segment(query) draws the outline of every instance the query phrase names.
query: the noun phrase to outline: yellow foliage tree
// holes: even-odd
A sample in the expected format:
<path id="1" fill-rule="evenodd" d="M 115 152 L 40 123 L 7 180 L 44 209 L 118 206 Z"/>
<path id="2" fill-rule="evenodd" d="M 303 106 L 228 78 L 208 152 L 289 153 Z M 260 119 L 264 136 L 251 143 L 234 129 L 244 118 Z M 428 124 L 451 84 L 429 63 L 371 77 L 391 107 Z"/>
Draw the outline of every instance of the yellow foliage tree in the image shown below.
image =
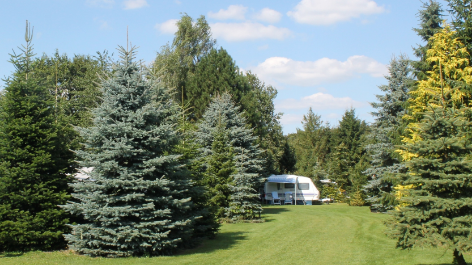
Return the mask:
<path id="1" fill-rule="evenodd" d="M 448 107 L 460 107 L 464 105 L 469 106 L 469 102 L 472 98 L 470 92 L 465 90 L 464 86 L 472 83 L 472 67 L 469 66 L 469 54 L 467 51 L 466 46 L 455 37 L 456 32 L 451 29 L 447 23 L 442 30 L 430 38 L 431 43 L 431 47 L 426 54 L 426 61 L 433 64 L 433 70 L 427 72 L 427 79 L 418 81 L 417 89 L 409 92 L 410 96 L 409 102 L 408 112 L 403 118 L 408 121 L 408 125 L 406 129 L 406 136 L 401 140 L 405 143 L 414 143 L 421 140 L 418 131 L 420 122 L 427 107 L 437 107 L 441 104 Z M 397 185 L 395 195 L 397 199 L 408 195 L 408 191 L 414 186 L 410 185 L 405 186 Z M 418 155 L 404 150 L 396 150 L 402 157 L 403 161 L 408 161 Z M 447 103 L 443 101 L 445 97 L 451 99 Z"/>
<path id="2" fill-rule="evenodd" d="M 472 67 L 469 66 L 469 54 L 464 44 L 454 37 L 456 33 L 447 24 L 442 30 L 431 37 L 431 48 L 426 52 L 428 62 L 434 63 L 433 70 L 427 72 L 428 79 L 418 81 L 417 89 L 410 92 L 408 112 L 403 118 L 409 121 L 407 128 L 407 134 L 403 138 L 403 142 L 408 143 L 413 143 L 421 139 L 418 132 L 419 121 L 423 118 L 423 114 L 428 106 L 433 107 L 438 107 L 438 99 L 447 97 L 451 99 L 450 103 L 458 107 L 468 103 L 471 98 L 471 93 L 463 89 L 464 85 L 472 83 Z M 404 161 L 408 161 L 417 155 L 401 150 L 396 151 L 401 154 Z"/>

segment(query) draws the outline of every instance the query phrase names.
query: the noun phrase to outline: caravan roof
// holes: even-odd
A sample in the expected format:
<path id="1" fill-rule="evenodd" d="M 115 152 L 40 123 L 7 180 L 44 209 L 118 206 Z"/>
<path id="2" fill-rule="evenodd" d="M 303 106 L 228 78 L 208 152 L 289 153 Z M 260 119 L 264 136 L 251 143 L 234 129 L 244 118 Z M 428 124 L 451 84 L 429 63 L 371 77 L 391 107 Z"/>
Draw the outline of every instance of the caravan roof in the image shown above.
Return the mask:
<path id="1" fill-rule="evenodd" d="M 280 183 L 295 183 L 297 178 L 299 183 L 301 179 L 304 182 L 311 182 L 311 180 L 309 178 L 301 176 L 293 175 L 271 175 L 267 180 L 267 182 Z"/>

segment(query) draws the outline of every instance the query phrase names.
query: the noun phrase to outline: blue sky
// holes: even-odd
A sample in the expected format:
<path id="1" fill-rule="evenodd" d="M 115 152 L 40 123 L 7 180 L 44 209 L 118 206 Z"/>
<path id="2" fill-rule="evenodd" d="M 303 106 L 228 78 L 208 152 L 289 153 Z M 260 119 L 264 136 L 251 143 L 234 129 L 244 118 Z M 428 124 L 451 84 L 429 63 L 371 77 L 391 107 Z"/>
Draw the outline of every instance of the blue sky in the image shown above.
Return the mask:
<path id="1" fill-rule="evenodd" d="M 372 122 L 370 102 L 375 101 L 375 94 L 380 93 L 377 86 L 386 83 L 384 76 L 387 72 L 387 66 L 392 57 L 403 53 L 414 59 L 412 47 L 422 42 L 412 29 L 418 26 L 417 14 L 422 4 L 419 0 L 338 0 L 230 1 L 224 0 L 212 1 L 170 0 L 166 1 L 144 0 L 52 0 L 36 1 L 17 0 L 3 2 L 0 11 L 0 73 L 1 77 L 10 75 L 14 69 L 8 61 L 11 50 L 24 43 L 25 20 L 29 20 L 34 28 L 34 45 L 36 54 L 53 54 L 56 49 L 71 56 L 75 54 L 94 54 L 98 51 L 108 50 L 113 52 L 118 45 L 126 46 L 126 27 L 129 26 L 129 38 L 133 45 L 139 46 L 138 58 L 150 63 L 155 57 L 161 46 L 172 40 L 176 21 L 184 12 L 194 18 L 204 15 L 212 28 L 213 37 L 217 39 L 217 45 L 227 50 L 241 69 L 254 71 L 262 80 L 278 89 L 278 96 L 275 102 L 277 110 L 284 113 L 282 121 L 285 134 L 294 132 L 301 127 L 301 119 L 310 107 L 332 125 L 337 125 L 346 108 L 355 107 L 358 116 L 368 122 Z M 446 10 L 445 1 L 440 1 Z"/>

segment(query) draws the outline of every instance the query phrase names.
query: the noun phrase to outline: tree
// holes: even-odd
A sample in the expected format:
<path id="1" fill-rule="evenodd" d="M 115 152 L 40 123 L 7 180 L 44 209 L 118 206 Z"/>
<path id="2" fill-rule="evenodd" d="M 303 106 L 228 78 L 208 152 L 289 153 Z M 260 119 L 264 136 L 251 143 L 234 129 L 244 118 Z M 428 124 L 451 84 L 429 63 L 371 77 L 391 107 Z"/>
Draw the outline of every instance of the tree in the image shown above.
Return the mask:
<path id="1" fill-rule="evenodd" d="M 195 217 L 190 195 L 192 187 L 188 173 L 179 160 L 180 155 L 171 152 L 180 139 L 176 129 L 177 107 L 173 104 L 170 91 L 159 86 L 159 82 L 134 62 L 135 48 L 128 51 L 120 47 L 121 61 L 114 68 L 113 77 L 102 81 L 101 90 L 104 102 L 94 110 L 94 126 L 87 128 L 78 128 L 85 142 L 85 149 L 77 152 L 81 166 L 93 168 L 88 179 L 72 183 L 74 200 L 63 207 L 69 212 L 82 216 L 85 222 L 72 226 L 73 232 L 65 236 L 71 248 L 81 253 L 93 256 L 103 256 L 114 257 L 136 255 L 159 255 L 172 253 L 177 247 L 188 243 L 192 235 L 192 225 Z"/>
<path id="2" fill-rule="evenodd" d="M 265 179 L 262 174 L 262 166 L 263 162 L 260 158 L 261 152 L 259 148 L 255 143 L 256 139 L 251 130 L 246 127 L 246 121 L 239 111 L 239 107 L 235 106 L 229 94 L 226 93 L 215 98 L 205 112 L 195 136 L 197 141 L 202 147 L 200 151 L 202 157 L 209 157 L 213 155 L 212 146 L 219 130 L 222 126 L 228 135 L 228 144 L 233 150 L 233 160 L 236 171 L 226 183 L 233 183 L 229 185 L 231 193 L 230 206 L 228 210 L 228 215 L 236 219 L 240 218 L 247 219 L 251 219 L 262 210 L 258 197 L 259 197 L 258 188 L 261 186 Z"/>
<path id="3" fill-rule="evenodd" d="M 375 121 L 372 126 L 372 130 L 368 137 L 375 142 L 366 146 L 366 148 L 371 157 L 371 165 L 364 173 L 372 179 L 362 188 L 370 196 L 367 200 L 380 210 L 391 209 L 395 201 L 394 197 L 391 193 L 393 189 L 392 174 L 403 172 L 405 168 L 401 162 L 401 158 L 395 151 L 395 145 L 401 144 L 401 137 L 405 127 L 405 123 L 402 118 L 406 113 L 408 95 L 411 85 L 414 81 L 411 75 L 411 69 L 409 61 L 403 54 L 397 58 L 393 58 L 390 63 L 389 70 L 390 75 L 385 77 L 388 81 L 388 85 L 382 85 L 378 88 L 384 93 L 381 95 L 376 95 L 378 102 L 371 103 L 372 107 L 377 110 L 371 114 L 375 117 Z"/>
<path id="4" fill-rule="evenodd" d="M 464 44 L 467 49 L 467 51 L 470 55 L 472 51 L 472 18 L 470 14 L 472 10 L 472 0 L 447 0 L 448 4 L 451 9 L 449 11 L 452 15 L 452 22 L 451 22 L 455 32 L 455 36 L 460 42 Z M 471 58 L 469 56 L 469 64 Z"/>
<path id="5" fill-rule="evenodd" d="M 470 124 L 465 116 L 468 110 L 462 108 L 458 109 L 445 107 L 433 107 L 424 113 L 424 117 L 418 127 L 420 140 L 412 143 L 407 143 L 401 148 L 414 155 L 406 164 L 408 172 L 400 175 L 403 186 L 410 185 L 406 196 L 401 199 L 404 206 L 393 212 L 393 217 L 389 224 L 392 229 L 391 235 L 398 240 L 397 246 L 406 249 L 414 247 L 435 246 L 453 250 L 454 264 L 466 264 L 462 253 L 471 253 L 472 245 L 470 240 L 472 224 L 472 162 L 469 158 L 472 150 L 472 146 L 466 135 Z"/>
<path id="6" fill-rule="evenodd" d="M 368 132 L 368 128 L 365 122 L 357 118 L 355 114 L 355 110 L 351 108 L 345 112 L 334 133 L 333 140 L 335 144 L 333 150 L 330 160 L 331 162 L 329 173 L 341 188 L 348 190 L 350 192 L 354 192 L 351 188 L 358 189 L 367 182 L 366 176 L 362 173 L 367 167 L 367 155 L 364 148 L 364 144 L 366 141 L 365 137 Z"/>
<path id="7" fill-rule="evenodd" d="M 152 71 L 154 75 L 163 81 L 166 86 L 173 89 L 175 93 L 175 100 L 180 103 L 183 99 L 186 103 L 190 99 L 187 93 L 187 79 L 194 74 L 197 65 L 205 55 L 207 55 L 213 48 L 216 42 L 211 36 L 210 28 L 204 16 L 200 16 L 195 22 L 188 14 L 184 13 L 179 21 L 176 22 L 178 29 L 173 40 L 172 45 L 167 44 L 162 47 L 155 60 Z"/>
<path id="8" fill-rule="evenodd" d="M 427 50 L 431 48 L 430 38 L 443 29 L 441 25 L 443 17 L 443 11 L 441 5 L 437 2 L 433 0 L 429 0 L 429 2 L 423 3 L 422 10 L 419 11 L 418 15 L 420 22 L 420 27 L 413 29 L 421 38 L 427 44 L 423 45 L 419 45 L 413 49 L 415 54 L 419 59 L 419 61 L 411 61 L 411 64 L 414 70 L 414 74 L 418 80 L 422 80 L 426 79 L 427 72 L 432 70 L 433 62 L 426 62 L 426 54 Z"/>
<path id="9" fill-rule="evenodd" d="M 246 109 L 244 105 L 245 101 L 243 99 L 249 94 L 251 87 L 244 76 L 240 72 L 236 64 L 226 50 L 220 48 L 219 50 L 213 49 L 204 57 L 200 61 L 195 70 L 195 74 L 189 77 L 186 88 L 186 93 L 190 107 L 191 107 L 196 119 L 200 119 L 209 105 L 213 97 L 218 94 L 229 93 L 235 102 L 244 109 Z"/>
<path id="10" fill-rule="evenodd" d="M 70 198 L 68 186 L 69 176 L 74 170 L 73 153 L 69 151 L 69 142 L 63 137 L 73 129 L 61 119 L 56 117 L 54 99 L 49 92 L 46 80 L 36 74 L 32 41 L 33 32 L 29 30 L 29 25 L 27 21 L 25 39 L 27 44 L 21 48 L 22 54 L 13 54 L 10 61 L 16 68 L 15 73 L 6 80 L 5 94 L 1 96 L 0 127 L 0 251 L 54 250 L 66 247 L 62 234 L 70 231 L 66 225 L 69 221 L 68 214 L 57 206 L 63 204 Z"/>
<path id="11" fill-rule="evenodd" d="M 111 70 L 108 65 L 110 64 L 107 51 L 100 53 L 96 56 L 75 55 L 71 58 L 64 54 L 60 55 L 58 50 L 53 56 L 48 56 L 44 55 L 36 61 L 35 73 L 43 77 L 47 81 L 51 93 L 55 98 L 55 103 L 60 114 L 66 117 L 72 125 L 86 127 L 92 125 L 92 120 L 91 109 L 98 107 L 100 103 L 101 95 L 99 88 L 99 76 L 106 76 L 110 74 Z"/>
<path id="12" fill-rule="evenodd" d="M 434 107 L 438 107 L 434 100 L 443 93 L 448 95 L 451 94 L 451 100 L 449 104 L 460 104 L 457 106 L 467 105 L 471 97 L 471 93 L 467 88 L 472 82 L 472 67 L 469 66 L 469 54 L 465 46 L 455 36 L 455 32 L 447 25 L 442 30 L 430 38 L 432 48 L 427 51 L 427 56 L 426 61 L 434 64 L 432 70 L 428 72 L 428 79 L 418 81 L 417 89 L 410 92 L 408 111 L 404 116 L 408 123 L 403 141 L 407 143 L 413 143 L 422 139 L 417 132 L 417 128 L 423 116 L 423 114 L 430 104 Z M 409 160 L 415 154 L 411 154 L 404 150 L 398 150 L 404 160 Z"/>

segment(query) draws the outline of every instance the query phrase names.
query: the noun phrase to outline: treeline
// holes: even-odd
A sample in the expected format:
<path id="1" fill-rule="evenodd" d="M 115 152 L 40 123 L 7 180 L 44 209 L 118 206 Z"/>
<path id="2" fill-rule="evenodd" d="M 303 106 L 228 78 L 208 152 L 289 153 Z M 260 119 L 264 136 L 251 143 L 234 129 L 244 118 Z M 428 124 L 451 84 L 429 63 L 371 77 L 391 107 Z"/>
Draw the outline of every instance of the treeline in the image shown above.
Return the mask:
<path id="1" fill-rule="evenodd" d="M 206 238 L 214 238 L 222 222 L 249 222 L 261 216 L 260 189 L 268 175 L 289 172 L 294 168 L 295 160 L 279 122 L 281 114 L 275 113 L 273 101 L 277 94 L 276 89 L 266 85 L 252 73 L 242 73 L 230 55 L 211 38 L 210 28 L 203 16 L 196 21 L 184 13 L 178 24 L 178 30 L 172 43 L 162 47 L 152 65 L 144 65 L 137 58 L 135 47 L 118 49 L 120 58 L 116 60 L 105 51 L 93 56 L 59 54 L 36 56 L 33 49 L 33 33 L 27 22 L 25 41 L 18 53 L 12 53 L 11 61 L 16 71 L 5 80 L 5 88 L 0 95 L 0 251 L 54 250 L 68 247 L 82 254 L 111 257 L 168 255 L 174 253 L 176 249 L 194 247 Z M 86 177 L 75 180 L 77 172 Z"/>

